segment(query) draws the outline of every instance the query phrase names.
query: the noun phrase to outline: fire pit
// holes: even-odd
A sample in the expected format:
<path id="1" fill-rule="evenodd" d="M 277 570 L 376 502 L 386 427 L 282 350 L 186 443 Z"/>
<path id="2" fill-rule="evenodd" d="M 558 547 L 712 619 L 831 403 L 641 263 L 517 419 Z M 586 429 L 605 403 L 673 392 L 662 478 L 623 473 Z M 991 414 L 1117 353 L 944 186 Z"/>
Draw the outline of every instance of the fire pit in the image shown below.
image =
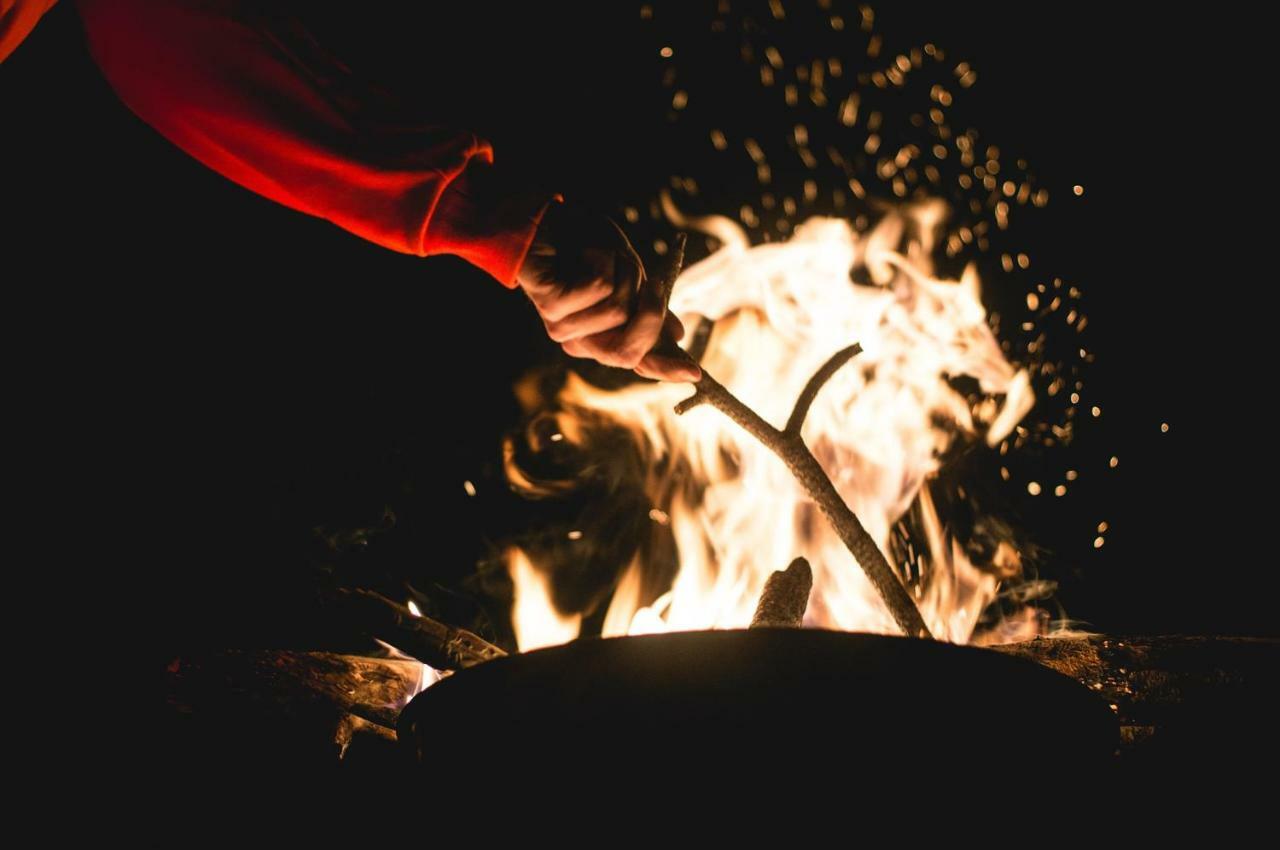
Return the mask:
<path id="1" fill-rule="evenodd" d="M 999 773 L 1033 752 L 1038 763 L 1074 770 L 1105 767 L 1118 746 L 1116 718 L 1105 702 L 1075 682 L 1035 664 L 986 651 L 929 641 L 813 630 L 757 629 L 736 631 L 695 632 L 582 641 L 489 662 L 458 673 L 417 696 L 401 714 L 397 733 L 427 777 L 479 777 L 496 768 L 534 775 L 550 764 L 598 765 L 603 749 L 638 776 L 655 778 L 675 770 L 702 771 L 729 782 L 736 776 L 789 775 L 852 764 L 875 775 L 932 775 L 960 764 L 967 771 Z M 587 769 L 592 783 L 601 776 Z"/>

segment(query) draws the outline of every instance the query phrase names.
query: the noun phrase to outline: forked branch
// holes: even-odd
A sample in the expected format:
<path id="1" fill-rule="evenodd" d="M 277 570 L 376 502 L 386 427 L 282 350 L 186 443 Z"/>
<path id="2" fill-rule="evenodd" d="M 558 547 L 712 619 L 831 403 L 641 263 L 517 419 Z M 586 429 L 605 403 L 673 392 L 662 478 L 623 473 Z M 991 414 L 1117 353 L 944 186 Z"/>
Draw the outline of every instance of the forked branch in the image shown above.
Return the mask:
<path id="1" fill-rule="evenodd" d="M 810 407 L 825 383 L 846 363 L 862 349 L 855 343 L 832 356 L 811 378 L 798 398 L 786 427 L 779 431 L 731 393 L 703 368 L 701 379 L 694 384 L 694 394 L 675 406 L 678 415 L 706 403 L 715 407 L 739 425 L 781 459 L 832 524 L 834 529 L 869 578 L 904 634 L 914 637 L 932 637 L 915 604 L 877 545 L 845 502 L 800 436 L 800 430 Z M 685 238 L 682 233 L 677 239 L 669 272 L 662 284 L 662 292 L 668 299 L 683 262 Z M 692 358 L 670 338 L 664 338 L 657 348 L 659 354 L 693 363 Z"/>

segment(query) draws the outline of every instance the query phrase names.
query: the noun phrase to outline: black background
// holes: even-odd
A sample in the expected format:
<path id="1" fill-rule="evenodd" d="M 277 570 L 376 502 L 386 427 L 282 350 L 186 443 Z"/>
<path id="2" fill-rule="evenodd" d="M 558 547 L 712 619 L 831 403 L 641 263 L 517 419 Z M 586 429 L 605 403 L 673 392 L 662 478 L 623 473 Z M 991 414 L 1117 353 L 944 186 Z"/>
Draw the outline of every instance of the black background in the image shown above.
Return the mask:
<path id="1" fill-rule="evenodd" d="M 121 106 L 87 57 L 72 4 L 62 3 L 0 70 L 5 273 L 18 331 L 35 331 L 15 364 L 37 380 L 14 401 L 48 413 L 44 437 L 32 451 L 60 539 L 84 540 L 93 553 L 89 563 L 52 563 L 42 577 L 73 593 L 86 570 L 118 586 L 158 620 L 159 643 L 319 645 L 331 638 L 310 607 L 317 525 L 333 530 L 376 524 L 387 506 L 398 520 L 365 554 L 369 585 L 457 581 L 487 559 L 509 523 L 503 499 L 485 500 L 501 434 L 519 419 L 509 386 L 531 364 L 555 358 L 529 305 L 460 261 L 399 256 L 254 196 L 188 159 Z M 1012 507 L 1050 555 L 1043 567 L 1068 615 L 1104 632 L 1274 633 L 1267 349 L 1269 246 L 1253 231 L 1266 223 L 1268 164 L 1252 137 L 1270 108 L 1236 11 L 1131 11 L 1096 4 L 900 4 L 878 10 L 877 29 L 902 47 L 933 41 L 980 71 L 968 104 L 985 138 L 1028 160 L 1055 198 L 1033 246 L 1037 264 L 1085 288 L 1094 365 L 1085 399 L 1105 410 L 1054 463 L 1099 472 L 1057 503 L 1010 485 Z M 604 10 L 507 7 L 409 13 L 390 4 L 315 10 L 317 32 L 379 45 L 377 73 L 448 95 L 446 112 L 485 130 L 523 166 L 606 210 L 658 188 L 681 163 L 655 98 L 660 66 L 632 2 Z M 1109 521 L 1106 547 L 1093 550 L 1093 527 Z M 481 482 L 481 499 L 464 495 L 462 480 Z M 1112 453 L 1122 460 L 1115 473 L 1100 473 Z"/>

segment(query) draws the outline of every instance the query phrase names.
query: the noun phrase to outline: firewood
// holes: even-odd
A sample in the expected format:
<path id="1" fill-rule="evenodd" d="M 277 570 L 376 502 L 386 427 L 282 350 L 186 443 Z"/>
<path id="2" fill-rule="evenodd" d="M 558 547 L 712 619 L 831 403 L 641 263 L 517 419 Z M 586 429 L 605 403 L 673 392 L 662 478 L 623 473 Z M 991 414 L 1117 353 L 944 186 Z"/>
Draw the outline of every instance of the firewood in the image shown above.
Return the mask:
<path id="1" fill-rule="evenodd" d="M 338 591 L 337 596 L 343 614 L 370 635 L 438 670 L 459 670 L 506 655 L 503 650 L 471 632 L 442 623 L 428 617 L 415 615 L 407 608 L 375 592 L 357 589 Z"/>
<path id="2" fill-rule="evenodd" d="M 418 662 L 406 659 L 377 658 L 321 652 L 227 650 L 221 652 L 184 655 L 173 659 L 167 666 L 167 698 L 171 708 L 180 713 L 206 712 L 216 705 L 231 706 L 241 700 L 252 701 L 259 713 L 292 716 L 314 711 L 331 713 L 336 721 L 355 727 L 346 717 L 354 716 L 386 729 L 394 729 L 400 708 L 417 692 L 423 669 Z"/>
<path id="3" fill-rule="evenodd" d="M 767 580 L 749 628 L 778 627 L 800 628 L 802 624 L 813 583 L 812 569 L 806 559 L 797 556 L 785 571 L 775 571 Z"/>
<path id="4" fill-rule="evenodd" d="M 167 665 L 164 689 L 167 711 L 160 719 L 161 755 L 168 775 L 190 779 L 215 775 L 221 768 L 236 772 L 251 764 L 307 774 L 314 770 L 337 769 L 367 771 L 402 759 L 393 728 L 401 709 L 418 692 L 423 666 L 409 659 L 371 658 L 320 652 L 261 651 L 194 652 L 174 659 Z"/>
<path id="5" fill-rule="evenodd" d="M 702 404 L 710 404 L 734 421 L 781 459 L 821 510 L 868 577 L 905 635 L 913 637 L 933 637 L 911 597 L 878 546 L 839 494 L 828 476 L 803 441 L 800 432 L 809 408 L 824 384 L 846 363 L 862 349 L 855 343 L 833 355 L 809 380 L 797 400 L 784 429 L 775 428 L 737 398 L 703 368 L 701 379 L 694 383 L 695 393 L 675 407 L 676 414 L 682 414 Z M 682 233 L 676 240 L 670 268 L 661 285 L 661 295 L 667 300 L 683 263 L 685 237 Z M 672 338 L 664 337 L 655 350 L 660 355 L 698 365 Z"/>
<path id="6" fill-rule="evenodd" d="M 1259 738 L 1248 746 L 1264 745 L 1263 737 L 1276 735 L 1274 719 L 1280 708 L 1280 640 L 1269 638 L 1194 636 L 1118 637 L 1101 635 L 1053 637 L 989 647 L 993 651 L 1027 658 L 1079 681 L 1110 702 L 1120 721 L 1123 752 L 1139 753 L 1147 750 L 1174 749 L 1179 745 L 1169 743 L 1177 736 L 1225 742 L 1241 735 Z"/>

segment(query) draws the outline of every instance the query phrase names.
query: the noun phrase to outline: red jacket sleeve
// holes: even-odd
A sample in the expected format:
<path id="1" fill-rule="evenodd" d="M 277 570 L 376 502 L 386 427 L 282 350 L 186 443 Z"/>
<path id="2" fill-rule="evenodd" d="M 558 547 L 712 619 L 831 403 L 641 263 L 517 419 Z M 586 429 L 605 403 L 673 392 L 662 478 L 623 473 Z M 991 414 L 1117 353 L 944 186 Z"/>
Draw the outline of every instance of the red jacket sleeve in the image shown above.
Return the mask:
<path id="1" fill-rule="evenodd" d="M 0 0 L 0 62 L 4 61 L 30 33 L 44 13 L 53 6 L 56 0 Z"/>
<path id="2" fill-rule="evenodd" d="M 93 56 L 124 103 L 159 132 L 201 162 L 243 186 L 294 209 L 320 217 L 381 246 L 421 256 L 445 253 L 460 255 L 511 288 L 550 196 L 515 185 L 495 165 L 491 145 L 468 132 L 437 128 L 374 130 L 354 119 L 316 81 L 325 75 L 304 67 L 264 30 L 244 3 L 227 0 L 80 0 L 79 7 Z"/>

